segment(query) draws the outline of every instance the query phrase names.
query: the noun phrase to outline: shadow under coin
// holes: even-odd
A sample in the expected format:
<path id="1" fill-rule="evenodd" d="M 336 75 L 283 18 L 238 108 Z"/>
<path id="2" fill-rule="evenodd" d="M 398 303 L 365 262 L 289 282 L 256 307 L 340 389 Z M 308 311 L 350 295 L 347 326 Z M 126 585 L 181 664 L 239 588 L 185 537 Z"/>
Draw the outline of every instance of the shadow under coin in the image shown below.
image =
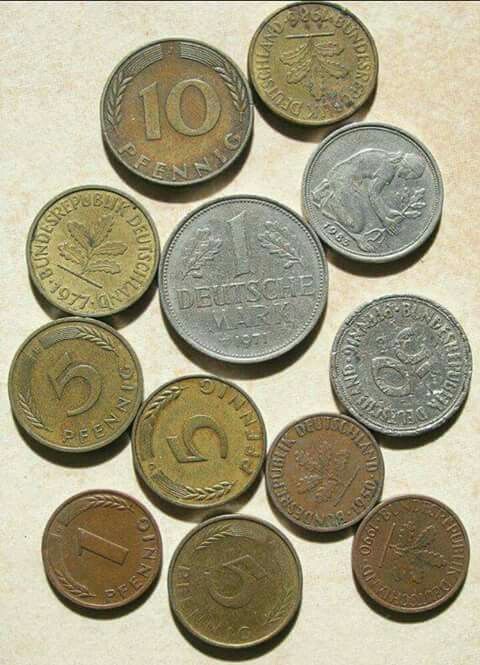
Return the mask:
<path id="1" fill-rule="evenodd" d="M 91 451 L 79 452 L 60 451 L 50 447 L 37 441 L 24 430 L 14 418 L 16 428 L 20 436 L 33 452 L 48 462 L 61 466 L 77 468 L 100 465 L 110 460 L 121 452 L 129 442 L 129 429 L 112 442 L 100 448 Z"/>
<path id="2" fill-rule="evenodd" d="M 33 281 L 29 275 L 29 281 L 31 289 L 38 304 L 48 317 L 55 320 L 61 318 L 72 316 L 67 313 L 61 310 L 49 302 L 37 288 Z"/>
<path id="3" fill-rule="evenodd" d="M 253 133 L 252 134 L 241 152 L 233 162 L 223 171 L 206 181 L 179 186 L 166 185 L 145 179 L 135 174 L 122 164 L 111 151 L 104 139 L 103 144 L 106 155 L 110 164 L 120 178 L 130 187 L 145 197 L 158 201 L 188 203 L 210 198 L 214 196 L 230 184 L 242 168 L 246 161 L 251 150 Z"/>
<path id="4" fill-rule="evenodd" d="M 273 359 L 260 362 L 255 361 L 251 363 L 234 363 L 213 358 L 197 350 L 182 338 L 173 327 L 161 307 L 163 321 L 170 337 L 182 354 L 191 362 L 207 373 L 232 380 L 246 380 L 264 378 L 279 373 L 294 364 L 312 345 L 320 333 L 328 305 L 328 301 L 322 313 L 312 330 L 298 344 L 288 351 Z"/>
<path id="5" fill-rule="evenodd" d="M 147 291 L 146 291 L 139 299 L 126 309 L 110 316 L 102 317 L 103 322 L 118 330 L 124 328 L 146 311 L 152 301 L 157 290 L 157 284 L 156 273 L 153 280 Z"/>

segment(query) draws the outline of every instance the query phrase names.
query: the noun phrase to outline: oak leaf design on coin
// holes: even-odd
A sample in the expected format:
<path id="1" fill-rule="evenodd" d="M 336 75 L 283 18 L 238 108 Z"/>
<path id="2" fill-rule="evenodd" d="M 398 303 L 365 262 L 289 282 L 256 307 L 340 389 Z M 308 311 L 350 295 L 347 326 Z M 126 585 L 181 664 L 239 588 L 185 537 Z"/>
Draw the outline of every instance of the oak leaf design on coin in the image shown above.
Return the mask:
<path id="1" fill-rule="evenodd" d="M 266 221 L 263 233 L 258 234 L 258 239 L 262 247 L 268 250 L 271 255 L 276 255 L 281 259 L 285 259 L 284 269 L 288 269 L 297 263 L 303 265 L 299 251 L 293 246 L 293 240 L 290 235 L 286 226 L 281 226 L 277 221 Z"/>
<path id="2" fill-rule="evenodd" d="M 196 279 L 201 279 L 203 276 L 202 268 L 206 262 L 211 262 L 220 251 L 222 244 L 222 238 L 211 238 L 211 228 L 206 228 L 198 229 L 194 240 L 190 245 L 186 247 L 183 257 L 186 264 L 186 268 L 183 274 L 184 279 L 189 275 Z"/>
<path id="3" fill-rule="evenodd" d="M 300 477 L 296 487 L 301 494 L 314 492 L 317 500 L 322 502 L 330 500 L 338 491 L 342 491 L 340 476 L 347 465 L 350 457 L 349 451 L 343 449 L 337 450 L 331 443 L 325 441 L 306 449 L 295 450 L 295 459 L 298 466 L 305 470 L 306 474 Z"/>
<path id="4" fill-rule="evenodd" d="M 426 567 L 433 567 L 440 568 L 446 566 L 446 560 L 444 555 L 432 549 L 436 536 L 436 528 L 432 525 L 427 526 L 418 534 L 414 523 L 410 521 L 403 525 L 399 530 L 396 542 L 389 545 L 394 555 L 398 559 L 393 568 L 393 575 L 398 582 L 407 579 L 407 578 L 416 583 L 421 583 L 424 578 Z"/>

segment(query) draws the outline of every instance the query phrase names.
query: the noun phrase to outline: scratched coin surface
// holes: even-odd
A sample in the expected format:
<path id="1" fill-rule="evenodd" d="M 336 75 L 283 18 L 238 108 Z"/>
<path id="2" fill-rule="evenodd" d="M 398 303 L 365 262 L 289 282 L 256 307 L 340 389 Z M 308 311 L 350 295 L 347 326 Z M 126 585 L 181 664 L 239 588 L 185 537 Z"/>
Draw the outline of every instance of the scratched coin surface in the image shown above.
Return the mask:
<path id="1" fill-rule="evenodd" d="M 253 401 L 239 388 L 230 382 L 212 377 L 199 375 L 183 377 L 162 386 L 145 401 L 136 418 L 132 438 L 134 462 L 140 475 L 152 490 L 167 501 L 184 507 L 199 508 L 218 506 L 236 498 L 251 486 L 261 470 L 265 456 L 266 436 L 262 417 Z"/>
<path id="2" fill-rule="evenodd" d="M 177 620 L 198 638 L 216 646 L 235 648 L 249 647 L 269 639 L 282 630 L 292 619 L 300 606 L 302 590 L 302 573 L 300 563 L 293 547 L 284 535 L 272 525 L 261 520 L 241 515 L 228 515 L 211 519 L 196 527 L 181 541 L 172 558 L 169 569 L 168 586 L 171 607 Z"/>
<path id="3" fill-rule="evenodd" d="M 253 108 L 250 88 L 240 69 L 229 57 L 209 45 L 190 39 L 165 39 L 144 46 L 123 59 L 110 76 L 104 90 L 101 102 L 101 124 L 104 138 L 115 157 L 126 167 L 140 177 L 163 185 L 188 185 L 208 180 L 229 167 L 245 148 L 252 131 L 253 121 Z"/>
<path id="4" fill-rule="evenodd" d="M 128 195 L 108 187 L 86 186 L 67 190 L 48 202 L 36 216 L 27 239 L 27 261 L 30 274 L 35 285 L 49 302 L 60 309 L 74 315 L 95 317 L 106 316 L 116 313 L 130 306 L 142 296 L 151 284 L 157 270 L 160 250 L 158 236 L 152 220 L 143 207 Z"/>
<path id="5" fill-rule="evenodd" d="M 340 327 L 333 344 L 330 367 L 331 381 L 336 394 L 350 413 L 368 427 L 392 436 L 418 435 L 440 426 L 460 408 L 467 396 L 472 372 L 471 350 L 465 333 L 459 323 L 445 308 L 425 298 L 411 295 L 388 295 L 372 301 L 356 309 Z"/>
<path id="6" fill-rule="evenodd" d="M 8 385 L 11 406 L 18 423 L 39 442 L 55 449 L 72 452 L 86 452 L 106 445 L 119 437 L 133 421 L 142 400 L 143 384 L 142 372 L 136 354 L 123 337 L 110 326 L 94 320 L 77 317 L 69 317 L 51 322 L 32 333 L 17 351 L 11 366 Z"/>
<path id="7" fill-rule="evenodd" d="M 385 262 L 395 260 L 417 249 L 433 232 L 439 223 L 443 201 L 443 185 L 438 165 L 425 145 L 405 131 L 392 126 L 378 123 L 358 123 L 342 128 L 327 137 L 314 152 L 304 172 L 302 201 L 306 219 L 311 223 L 323 241 L 336 251 L 352 259 L 369 262 Z"/>
<path id="8" fill-rule="evenodd" d="M 375 601 L 389 609 L 405 613 L 416 613 L 430 610 L 446 602 L 457 593 L 466 578 L 469 561 L 469 543 L 466 531 L 458 516 L 444 504 L 430 497 L 418 495 L 404 495 L 387 500 L 375 507 L 365 518 L 356 532 L 352 549 L 352 563 L 355 576 L 362 589 Z"/>
<path id="9" fill-rule="evenodd" d="M 339 122 L 350 116 L 363 105 L 375 89 L 378 71 L 378 56 L 372 36 L 360 20 L 350 12 L 339 5 L 323 2 L 300 2 L 284 6 L 266 18 L 255 33 L 250 46 L 248 62 L 249 76 L 259 97 L 272 112 L 293 123 L 318 126 Z"/>
<path id="10" fill-rule="evenodd" d="M 266 469 L 266 479 L 268 492 L 277 509 L 288 519 L 300 527 L 317 532 L 337 531 L 351 526 L 363 518 L 379 499 L 383 487 L 384 469 L 382 454 L 372 434 L 353 419 L 339 414 L 314 414 L 302 418 L 290 424 L 276 438 L 269 450 Z"/>
<path id="11" fill-rule="evenodd" d="M 153 584 L 160 571 L 162 556 L 162 547 L 160 533 L 152 515 L 142 504 L 132 497 L 114 490 L 90 490 L 73 496 L 59 506 L 48 521 L 42 540 L 42 556 L 47 577 L 57 592 L 75 604 L 92 609 L 110 609 L 122 606 L 138 598 Z"/>
<path id="12" fill-rule="evenodd" d="M 159 274 L 159 284 L 162 307 L 171 324 L 181 336 L 195 348 L 213 357 L 231 362 L 250 363 L 268 360 L 284 353 L 300 342 L 316 325 L 326 303 L 328 275 L 324 253 L 316 235 L 297 214 L 280 204 L 268 199 L 254 196 L 233 196 L 206 203 L 188 215 L 171 235 L 162 258 Z"/>

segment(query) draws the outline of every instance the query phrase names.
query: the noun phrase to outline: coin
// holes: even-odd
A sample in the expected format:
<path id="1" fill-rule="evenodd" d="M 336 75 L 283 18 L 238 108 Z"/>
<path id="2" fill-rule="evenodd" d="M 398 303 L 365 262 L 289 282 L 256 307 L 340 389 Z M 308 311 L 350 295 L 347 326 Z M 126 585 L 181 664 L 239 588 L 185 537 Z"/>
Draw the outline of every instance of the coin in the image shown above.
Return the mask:
<path id="1" fill-rule="evenodd" d="M 249 76 L 256 91 L 263 103 L 278 116 L 296 124 L 320 126 L 338 122 L 350 116 L 362 106 L 375 89 L 378 71 L 378 56 L 372 36 L 360 20 L 345 8 L 328 2 L 299 2 L 284 6 L 266 18 L 256 32 L 251 42 L 248 59 Z"/>
<path id="2" fill-rule="evenodd" d="M 249 363 L 264 361 L 281 355 L 299 343 L 315 326 L 324 308 L 327 294 L 327 267 L 323 250 L 315 234 L 294 212 L 271 200 L 254 196 L 233 196 L 206 203 L 188 215 L 179 225 L 168 240 L 159 271 L 160 295 L 164 311 L 175 330 L 192 346 L 210 356 L 230 362 Z"/>
<path id="3" fill-rule="evenodd" d="M 378 123 L 357 123 L 340 129 L 327 137 L 314 152 L 306 168 L 303 178 L 303 207 L 306 218 L 313 226 L 323 241 L 336 251 L 351 259 L 369 262 L 386 262 L 395 260 L 415 250 L 432 234 L 440 219 L 443 201 L 443 184 L 438 166 L 428 149 L 417 139 L 405 131 L 392 126 Z"/>
<path id="4" fill-rule="evenodd" d="M 126 167 L 138 176 L 157 183 L 169 185 L 189 185 L 210 179 L 229 167 L 244 149 L 252 132 L 253 114 L 251 91 L 241 71 L 229 57 L 209 45 L 190 39 L 164 39 L 141 47 L 121 61 L 108 80 L 101 99 L 101 120 L 103 136 L 114 156 Z"/>
<path id="5" fill-rule="evenodd" d="M 127 308 L 139 299 L 149 287 L 157 270 L 160 250 L 157 232 L 151 218 L 142 206 L 128 195 L 109 187 L 85 186 L 68 190 L 55 197 L 44 206 L 35 218 L 28 237 L 26 250 L 28 267 L 33 283 L 50 303 L 62 310 L 74 315 L 96 317 L 111 315 Z"/>
<path id="6" fill-rule="evenodd" d="M 133 456 L 136 469 L 149 487 L 165 500 L 184 507 L 199 508 L 218 506 L 236 498 L 252 485 L 261 470 L 265 456 L 266 434 L 262 417 L 253 401 L 239 388 L 230 382 L 209 376 L 198 375 L 183 377 L 163 385 L 144 402 L 135 420 L 132 437 Z"/>
<path id="7" fill-rule="evenodd" d="M 284 535 L 270 524 L 261 520 L 241 515 L 227 515 L 208 520 L 195 528 L 181 541 L 172 558 L 169 569 L 168 586 L 172 611 L 181 624 L 198 638 L 216 646 L 235 648 L 249 647 L 270 639 L 284 628 L 295 615 L 301 602 L 302 576 L 300 563 L 293 547 Z"/>
<path id="8" fill-rule="evenodd" d="M 314 414 L 299 419 L 282 430 L 270 448 L 267 460 L 266 475 L 267 489 L 276 508 L 289 520 L 302 528 L 318 532 L 337 531 L 351 526 L 363 518 L 379 499 L 383 487 L 384 469 L 382 454 L 372 434 L 353 419 L 339 414 Z"/>
<path id="9" fill-rule="evenodd" d="M 18 422 L 36 441 L 58 450 L 73 452 L 86 452 L 106 445 L 119 437 L 132 422 L 141 403 L 143 387 L 142 373 L 137 356 L 123 337 L 108 325 L 90 319 L 70 317 L 54 321 L 38 329 L 27 338 L 16 353 L 11 366 L 8 383 L 11 407 Z"/>
<path id="10" fill-rule="evenodd" d="M 375 507 L 365 518 L 356 532 L 352 549 L 352 563 L 355 576 L 363 590 L 376 602 L 391 610 L 407 613 L 415 613 L 430 610 L 448 601 L 459 589 L 466 578 L 469 560 L 469 543 L 465 528 L 456 514 L 444 504 L 430 497 L 418 495 L 404 495 L 387 500 Z"/>
<path id="11" fill-rule="evenodd" d="M 154 519 L 148 510 L 134 498 L 115 490 L 90 490 L 72 496 L 57 508 L 47 523 L 42 540 L 42 556 L 47 577 L 57 592 L 75 604 L 92 609 L 110 609 L 126 605 L 144 594 L 156 579 L 160 571 L 162 556 L 162 547 L 160 534 Z"/>
<path id="12" fill-rule="evenodd" d="M 364 304 L 353 312 L 340 327 L 333 344 L 330 368 L 332 385 L 338 397 L 350 413 L 368 427 L 391 436 L 417 435 L 439 427 L 457 411 L 463 403 L 468 392 L 472 370 L 471 350 L 465 333 L 460 325 L 446 309 L 428 299 L 411 295 L 388 295 Z"/>

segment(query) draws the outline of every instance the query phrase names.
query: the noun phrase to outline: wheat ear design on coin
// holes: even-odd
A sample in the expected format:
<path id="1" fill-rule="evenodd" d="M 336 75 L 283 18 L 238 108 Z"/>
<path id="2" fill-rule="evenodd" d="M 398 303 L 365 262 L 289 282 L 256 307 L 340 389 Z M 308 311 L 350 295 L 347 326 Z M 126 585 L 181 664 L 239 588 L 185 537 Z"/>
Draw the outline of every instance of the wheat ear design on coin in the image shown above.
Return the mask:
<path id="1" fill-rule="evenodd" d="M 57 578 L 62 585 L 70 594 L 75 596 L 78 598 L 91 598 L 96 597 L 94 593 L 90 592 L 88 588 L 72 579 L 68 579 L 66 573 L 62 573 L 59 569 L 54 569 L 55 574 Z"/>
<path id="2" fill-rule="evenodd" d="M 234 106 L 239 113 L 241 119 L 247 108 L 247 91 L 240 76 L 235 71 L 228 63 L 224 62 L 223 66 L 218 66 L 214 68 L 224 81 L 229 91 Z"/>
<path id="3" fill-rule="evenodd" d="M 249 536 L 248 531 L 240 526 L 231 525 L 210 528 L 207 536 L 200 544 L 195 547 L 195 551 L 205 549 L 220 540 L 231 537 Z"/>
<path id="4" fill-rule="evenodd" d="M 145 420 L 149 418 L 153 415 L 159 410 L 163 408 L 166 404 L 178 398 L 180 395 L 186 388 L 182 388 L 178 386 L 173 386 L 170 388 L 166 389 L 159 394 L 149 405 L 145 411 L 144 416 Z"/>
<path id="5" fill-rule="evenodd" d="M 96 508 L 110 508 L 122 511 L 127 510 L 133 513 L 134 512 L 131 505 L 127 501 L 120 497 L 106 494 L 99 495 L 94 495 L 88 499 L 88 502 L 84 509 L 85 510 Z"/>
<path id="6" fill-rule="evenodd" d="M 118 127 L 122 119 L 121 105 L 124 94 L 129 83 L 133 77 L 131 76 L 125 76 L 122 70 L 119 70 L 112 79 L 108 92 L 106 100 L 106 108 L 105 112 L 106 118 L 114 130 L 114 131 L 118 132 Z"/>
<path id="7" fill-rule="evenodd" d="M 287 611 L 291 601 L 293 594 L 293 588 L 283 589 L 283 593 L 279 601 L 266 616 L 266 623 L 268 624 L 275 623 L 283 619 Z"/>
<path id="8" fill-rule="evenodd" d="M 97 345 L 107 351 L 110 351 L 116 354 L 116 350 L 109 341 L 108 338 L 99 331 L 94 328 L 87 325 L 78 325 L 76 327 L 78 332 L 77 337 L 93 343 Z"/>
<path id="9" fill-rule="evenodd" d="M 233 482 L 227 481 L 222 481 L 209 487 L 195 487 L 185 486 L 186 493 L 183 498 L 189 500 L 194 500 L 207 502 L 221 498 L 230 492 L 234 484 Z"/>
<path id="10" fill-rule="evenodd" d="M 43 422 L 38 414 L 34 401 L 29 390 L 24 393 L 18 393 L 18 401 L 24 412 L 25 416 L 29 423 L 38 429 L 42 429 L 46 431 L 51 431 Z"/>

